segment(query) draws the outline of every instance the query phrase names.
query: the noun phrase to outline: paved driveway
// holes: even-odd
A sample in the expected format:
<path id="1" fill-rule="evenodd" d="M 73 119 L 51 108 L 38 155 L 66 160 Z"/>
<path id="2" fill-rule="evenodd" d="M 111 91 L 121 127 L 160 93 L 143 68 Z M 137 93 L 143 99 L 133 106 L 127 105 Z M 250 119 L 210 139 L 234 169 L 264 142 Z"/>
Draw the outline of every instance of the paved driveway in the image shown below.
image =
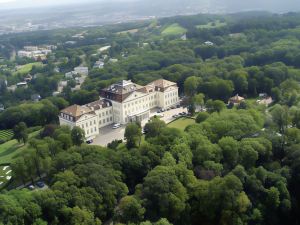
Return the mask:
<path id="1" fill-rule="evenodd" d="M 174 116 L 172 115 L 177 115 L 182 112 L 186 112 L 187 114 L 187 108 L 179 107 L 181 108 L 172 109 L 168 111 L 163 112 L 161 113 L 151 112 L 151 117 L 155 115 L 159 115 L 164 116 L 160 119 L 166 122 L 164 123 L 168 123 L 167 124 L 173 121 L 174 120 L 176 119 L 172 117 Z"/>
<path id="2" fill-rule="evenodd" d="M 115 129 L 111 128 L 114 126 L 112 125 L 110 125 L 103 128 L 101 128 L 100 133 L 93 141 L 92 145 L 95 145 L 106 146 L 114 140 L 119 140 L 124 139 L 125 127 L 125 126 Z"/>
<path id="3" fill-rule="evenodd" d="M 100 133 L 93 141 L 92 145 L 95 145 L 106 146 L 114 140 L 124 140 L 125 126 L 125 125 L 117 129 L 112 129 L 113 125 L 109 125 L 109 126 L 102 128 L 101 129 Z M 156 110 L 151 110 L 150 117 L 157 115 L 164 116 L 160 119 L 168 123 L 169 123 L 175 120 L 172 116 L 181 112 L 187 112 L 187 110 L 188 109 L 180 107 L 182 108 L 171 109 L 171 110 L 160 113 L 155 113 L 158 111 Z M 141 125 L 143 126 L 148 122 L 146 121 Z"/>

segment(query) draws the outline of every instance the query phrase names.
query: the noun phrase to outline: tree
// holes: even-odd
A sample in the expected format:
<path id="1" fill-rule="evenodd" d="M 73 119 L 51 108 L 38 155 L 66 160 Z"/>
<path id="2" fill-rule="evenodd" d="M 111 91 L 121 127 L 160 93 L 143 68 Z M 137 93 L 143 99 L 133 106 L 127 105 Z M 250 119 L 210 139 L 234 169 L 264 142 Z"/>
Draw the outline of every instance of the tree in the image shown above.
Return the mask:
<path id="1" fill-rule="evenodd" d="M 205 112 L 199 112 L 196 118 L 196 122 L 199 123 L 203 122 L 209 117 L 209 113 Z"/>
<path id="2" fill-rule="evenodd" d="M 85 134 L 84 130 L 79 127 L 76 127 L 76 126 L 72 129 L 71 133 L 71 137 L 73 144 L 77 145 L 78 146 L 79 146 L 84 143 L 85 138 Z"/>
<path id="3" fill-rule="evenodd" d="M 200 107 L 201 112 L 204 106 L 204 103 L 205 95 L 201 93 L 198 94 L 196 94 L 193 98 L 193 100 L 192 100 L 195 105 L 196 108 L 198 109 Z"/>
<path id="4" fill-rule="evenodd" d="M 145 210 L 142 206 L 139 200 L 134 196 L 125 196 L 125 197 L 121 199 L 119 204 L 116 210 L 115 215 L 116 220 L 122 223 L 127 223 L 125 224 L 132 223 L 136 223 L 136 224 L 142 221 L 144 217 Z"/>
<path id="5" fill-rule="evenodd" d="M 208 112 L 212 113 L 213 112 L 221 112 L 224 108 L 225 110 L 226 106 L 224 102 L 219 100 L 211 101 L 213 100 L 208 100 L 206 104 L 206 105 Z"/>
<path id="6" fill-rule="evenodd" d="M 13 130 L 14 136 L 14 138 L 18 140 L 19 144 L 22 140 L 24 144 L 27 142 L 28 138 L 28 133 L 26 124 L 23 122 L 21 122 L 15 126 Z"/>
<path id="7" fill-rule="evenodd" d="M 149 122 L 145 125 L 144 129 L 146 132 L 146 138 L 154 137 L 159 136 L 159 135 L 164 128 L 166 127 L 166 123 L 158 118 L 152 117 L 154 118 L 151 118 L 150 122 Z"/>
<path id="8" fill-rule="evenodd" d="M 143 184 L 143 201 L 145 201 L 145 206 L 147 210 L 148 217 L 155 220 L 163 217 L 167 218 L 171 221 L 175 221 L 180 218 L 181 215 L 184 211 L 187 205 L 188 195 L 186 190 L 182 183 L 179 180 L 176 175 L 173 167 L 163 166 L 159 166 L 149 172 Z"/>
<path id="9" fill-rule="evenodd" d="M 248 80 L 247 82 L 248 75 L 246 71 L 242 70 L 236 70 L 234 71 L 233 71 L 230 77 L 234 85 L 235 89 L 235 93 L 240 94 L 245 94 L 247 92 L 248 88 Z"/>
<path id="10" fill-rule="evenodd" d="M 72 139 L 70 135 L 69 134 L 65 134 L 61 133 L 57 138 L 58 141 L 61 142 L 62 146 L 62 148 L 66 150 L 72 146 Z"/>
<path id="11" fill-rule="evenodd" d="M 237 165 L 239 157 L 239 142 L 234 139 L 231 137 L 223 137 L 223 138 L 219 140 L 218 145 L 221 147 L 223 156 L 223 160 L 226 165 L 230 168 L 234 168 Z"/>
<path id="12" fill-rule="evenodd" d="M 283 134 L 287 128 L 289 121 L 289 117 L 288 108 L 284 106 L 279 105 L 275 105 L 271 112 L 272 118 L 275 123 L 278 127 L 280 133 Z"/>
<path id="13" fill-rule="evenodd" d="M 43 130 L 42 130 L 40 134 L 42 138 L 47 137 L 53 137 L 53 135 L 56 129 L 57 129 L 57 125 L 51 124 L 49 124 L 45 126 Z"/>
<path id="14" fill-rule="evenodd" d="M 141 137 L 142 136 L 141 127 L 139 126 L 135 123 L 132 123 L 126 126 L 126 127 L 124 136 L 127 141 L 127 145 L 128 149 L 136 147 L 139 145 L 140 145 Z"/>
<path id="15" fill-rule="evenodd" d="M 201 81 L 201 78 L 194 76 L 187 78 L 184 83 L 184 90 L 186 95 L 190 97 L 193 97 L 197 92 L 198 87 Z"/>
<path id="16" fill-rule="evenodd" d="M 11 164 L 12 172 L 13 170 L 13 175 L 14 179 L 15 179 L 20 182 L 21 181 L 24 186 L 26 182 L 26 180 L 28 177 L 27 173 L 26 172 L 26 166 L 27 166 L 25 162 L 23 157 L 19 157 Z"/>
<path id="17" fill-rule="evenodd" d="M 101 225 L 101 221 L 99 219 L 95 219 L 93 213 L 89 211 L 84 209 L 80 209 L 80 208 L 76 206 L 70 210 L 70 217 L 71 221 L 70 221 L 72 225 Z"/>

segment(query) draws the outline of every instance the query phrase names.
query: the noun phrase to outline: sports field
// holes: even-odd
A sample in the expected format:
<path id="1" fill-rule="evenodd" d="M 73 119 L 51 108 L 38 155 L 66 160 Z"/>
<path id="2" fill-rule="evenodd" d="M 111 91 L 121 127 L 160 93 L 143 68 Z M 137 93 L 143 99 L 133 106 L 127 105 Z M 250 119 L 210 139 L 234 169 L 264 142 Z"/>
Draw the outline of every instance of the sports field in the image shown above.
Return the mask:
<path id="1" fill-rule="evenodd" d="M 178 24 L 177 23 L 173 23 L 175 24 L 170 25 L 167 27 L 162 31 L 162 35 L 166 36 L 173 35 L 179 35 L 183 34 L 187 32 L 187 30 Z"/>
<path id="2" fill-rule="evenodd" d="M 0 140 L 7 141 L 8 141 L 13 137 L 13 133 L 12 130 L 0 130 Z"/>

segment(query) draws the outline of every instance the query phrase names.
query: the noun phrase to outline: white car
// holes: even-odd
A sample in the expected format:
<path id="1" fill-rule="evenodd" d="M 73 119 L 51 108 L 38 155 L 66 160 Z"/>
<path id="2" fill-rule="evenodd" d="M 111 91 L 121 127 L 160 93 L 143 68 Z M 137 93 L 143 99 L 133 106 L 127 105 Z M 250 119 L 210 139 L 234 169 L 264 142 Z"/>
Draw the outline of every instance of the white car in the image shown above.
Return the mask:
<path id="1" fill-rule="evenodd" d="M 122 127 L 121 126 L 121 124 L 117 123 L 118 124 L 114 124 L 112 128 L 115 129 Z"/>

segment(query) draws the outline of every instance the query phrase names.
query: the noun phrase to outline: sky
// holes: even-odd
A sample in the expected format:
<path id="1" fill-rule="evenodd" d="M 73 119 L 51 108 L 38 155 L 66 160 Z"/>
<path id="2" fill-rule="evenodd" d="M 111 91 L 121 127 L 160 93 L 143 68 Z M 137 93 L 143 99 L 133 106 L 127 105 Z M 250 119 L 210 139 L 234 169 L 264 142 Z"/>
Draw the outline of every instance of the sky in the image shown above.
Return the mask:
<path id="1" fill-rule="evenodd" d="M 4 9 L 7 8 L 15 8 L 34 7 L 58 5 L 67 4 L 75 4 L 93 2 L 101 2 L 110 1 L 108 0 L 0 0 L 0 8 Z M 124 0 L 120 0 L 122 1 Z"/>
<path id="2" fill-rule="evenodd" d="M 218 6 L 223 6 L 230 11 L 257 10 L 265 10 L 279 12 L 296 11 L 300 10 L 300 0 L 198 0 L 200 6 L 204 2 L 209 2 L 213 5 Z M 93 2 L 101 3 L 104 2 L 127 2 L 132 1 L 130 2 L 138 1 L 147 3 L 158 2 L 164 2 L 164 0 L 0 0 L 0 10 L 2 9 L 23 8 L 44 7 L 60 5 L 77 4 L 83 4 Z M 197 0 L 181 0 L 182 3 L 191 2 L 197 2 Z"/>

